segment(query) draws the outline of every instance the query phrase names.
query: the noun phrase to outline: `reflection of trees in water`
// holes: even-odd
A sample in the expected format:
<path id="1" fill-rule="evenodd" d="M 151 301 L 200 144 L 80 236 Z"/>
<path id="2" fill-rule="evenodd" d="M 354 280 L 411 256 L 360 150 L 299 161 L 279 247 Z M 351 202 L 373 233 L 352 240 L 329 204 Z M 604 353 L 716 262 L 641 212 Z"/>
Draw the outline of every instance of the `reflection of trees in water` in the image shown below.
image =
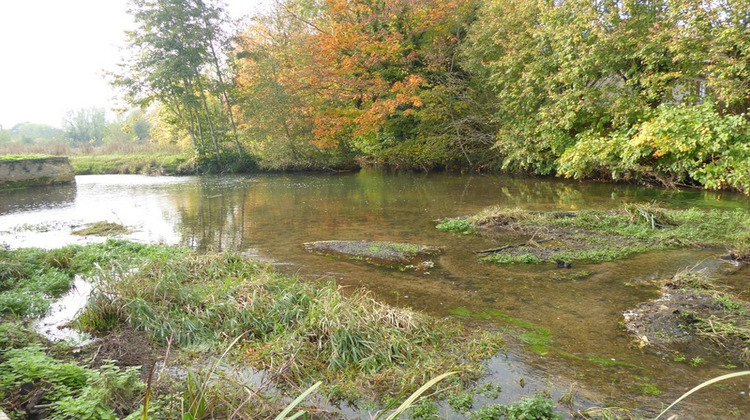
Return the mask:
<path id="1" fill-rule="evenodd" d="M 337 239 L 344 240 L 402 240 L 420 235 L 433 219 L 474 213 L 489 205 L 545 210 L 597 208 L 612 208 L 624 201 L 663 201 L 669 204 L 712 205 L 716 203 L 715 193 L 694 191 L 681 192 L 619 184 L 571 181 L 549 178 L 494 176 L 459 176 L 448 174 L 385 173 L 374 171 L 362 171 L 354 174 L 334 175 L 298 174 L 282 175 L 261 175 L 249 178 L 206 178 L 195 188 L 175 198 L 179 216 L 179 230 L 183 236 L 183 244 L 202 250 L 239 250 L 261 246 L 267 251 L 288 253 L 291 246 L 299 246 L 306 241 Z"/>
<path id="2" fill-rule="evenodd" d="M 47 186 L 42 186 L 18 189 L 4 190 L 0 194 L 0 214 L 6 214 L 16 212 L 26 211 L 44 208 L 62 207 L 63 205 L 72 204 L 75 200 L 77 190 L 76 183 Z"/>
<path id="3" fill-rule="evenodd" d="M 243 249 L 245 236 L 240 233 L 244 231 L 245 221 L 245 202 L 247 195 L 247 186 L 235 186 L 231 188 L 222 188 L 203 183 L 198 190 L 177 197 L 176 207 L 179 215 L 178 229 L 182 235 L 182 243 L 195 249 L 219 251 Z"/>

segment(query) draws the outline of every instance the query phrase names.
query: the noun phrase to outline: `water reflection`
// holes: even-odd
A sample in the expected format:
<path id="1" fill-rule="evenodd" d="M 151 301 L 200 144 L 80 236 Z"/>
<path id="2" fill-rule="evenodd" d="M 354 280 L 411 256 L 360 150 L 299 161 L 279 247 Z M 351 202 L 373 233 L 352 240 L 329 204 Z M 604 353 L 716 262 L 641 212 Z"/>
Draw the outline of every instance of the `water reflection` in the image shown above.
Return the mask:
<path id="1" fill-rule="evenodd" d="M 74 202 L 76 195 L 76 183 L 70 184 L 63 184 L 52 186 L 42 186 L 22 189 L 0 190 L 0 215 L 33 210 L 59 207 L 69 205 Z"/>

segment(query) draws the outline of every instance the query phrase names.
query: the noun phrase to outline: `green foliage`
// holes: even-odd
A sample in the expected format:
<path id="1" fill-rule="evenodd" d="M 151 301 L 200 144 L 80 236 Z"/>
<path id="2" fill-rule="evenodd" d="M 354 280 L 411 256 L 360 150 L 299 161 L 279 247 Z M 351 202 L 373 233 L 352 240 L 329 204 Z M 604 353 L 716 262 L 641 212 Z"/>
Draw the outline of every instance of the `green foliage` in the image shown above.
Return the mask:
<path id="1" fill-rule="evenodd" d="M 454 409 L 459 412 L 466 412 L 473 407 L 473 395 L 470 393 L 465 393 L 455 394 L 456 393 L 449 395 L 448 400 L 449 405 Z"/>
<path id="2" fill-rule="evenodd" d="M 230 93 L 228 71 L 225 60 L 231 44 L 229 37 L 224 31 L 229 24 L 227 15 L 218 1 L 185 2 L 178 0 L 159 1 L 145 0 L 134 0 L 128 11 L 132 16 L 135 23 L 135 29 L 126 33 L 131 52 L 120 67 L 120 73 L 112 75 L 112 83 L 123 90 L 126 100 L 132 105 L 144 108 L 158 101 L 163 107 L 166 122 L 177 129 L 188 133 L 199 165 L 221 172 L 238 169 L 246 165 L 233 112 L 233 99 Z M 237 154 L 238 158 L 222 156 L 230 150 Z M 225 159 L 232 163 L 225 168 Z"/>
<path id="3" fill-rule="evenodd" d="M 138 376 L 138 368 L 130 368 L 124 371 L 110 363 L 104 365 L 98 370 L 89 369 L 73 363 L 62 362 L 46 355 L 39 346 L 8 349 L 0 355 L 0 399 L 12 404 L 23 394 L 17 392 L 21 387 L 30 385 L 41 393 L 42 397 L 41 403 L 50 405 L 47 412 L 51 419 L 117 419 L 117 414 L 126 415 L 136 409 L 144 387 Z M 14 407 L 23 407 L 20 403 Z"/>
<path id="4" fill-rule="evenodd" d="M 564 418 L 561 414 L 554 411 L 554 402 L 540 395 L 532 397 L 524 398 L 510 405 L 488 405 L 481 408 L 477 411 L 470 414 L 470 420 L 497 420 L 501 419 L 514 420 L 555 420 Z"/>
<path id="5" fill-rule="evenodd" d="M 447 219 L 440 222 L 436 227 L 439 230 L 453 233 L 463 235 L 467 235 L 476 233 L 477 231 L 476 227 L 472 223 L 466 219 L 456 218 L 458 219 Z"/>
<path id="6" fill-rule="evenodd" d="M 563 419 L 562 415 L 554 411 L 554 402 L 540 395 L 534 397 L 526 398 L 507 406 L 505 415 L 508 420 L 544 420 Z"/>
<path id="7" fill-rule="evenodd" d="M 746 192 L 750 186 L 750 130 L 745 116 L 721 115 L 710 102 L 695 106 L 681 105 L 665 105 L 658 108 L 654 117 L 633 128 L 632 137 L 619 132 L 607 138 L 596 138 L 583 140 L 565 151 L 559 159 L 560 174 L 581 178 L 593 174 L 609 173 L 614 178 L 634 178 L 660 181 L 667 185 L 682 183 L 698 183 L 710 189 L 731 188 Z"/>
<path id="8" fill-rule="evenodd" d="M 709 5 L 691 0 L 604 2 L 577 0 L 551 3 L 537 0 L 494 0 L 483 3 L 462 50 L 463 63 L 475 76 L 495 92 L 497 105 L 495 120 L 501 124 L 495 148 L 505 160 L 504 167 L 579 178 L 609 176 L 615 179 L 640 179 L 672 185 L 686 183 L 748 191 L 748 142 L 746 113 L 748 105 L 748 37 L 740 38 L 749 6 L 735 1 Z"/>
<path id="9" fill-rule="evenodd" d="M 409 411 L 409 415 L 411 419 L 429 420 L 438 418 L 438 409 L 434 402 L 428 398 L 422 398 L 419 402 L 414 405 Z"/>

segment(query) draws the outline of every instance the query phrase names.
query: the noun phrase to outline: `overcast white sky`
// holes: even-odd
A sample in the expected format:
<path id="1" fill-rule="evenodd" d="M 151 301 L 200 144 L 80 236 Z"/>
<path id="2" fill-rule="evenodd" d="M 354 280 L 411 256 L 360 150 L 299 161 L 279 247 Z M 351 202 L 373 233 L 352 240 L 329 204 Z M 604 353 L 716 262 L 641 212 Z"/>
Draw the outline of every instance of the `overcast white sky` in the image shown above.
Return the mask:
<path id="1" fill-rule="evenodd" d="M 92 107 L 112 108 L 115 103 L 114 93 L 102 76 L 105 70 L 114 70 L 121 53 L 118 48 L 124 44 L 123 32 L 133 24 L 126 12 L 127 0 L 0 0 L 0 126 L 7 129 L 20 122 L 35 122 L 60 127 L 66 111 Z M 252 14 L 272 0 L 225 0 L 230 14 L 236 18 Z"/>

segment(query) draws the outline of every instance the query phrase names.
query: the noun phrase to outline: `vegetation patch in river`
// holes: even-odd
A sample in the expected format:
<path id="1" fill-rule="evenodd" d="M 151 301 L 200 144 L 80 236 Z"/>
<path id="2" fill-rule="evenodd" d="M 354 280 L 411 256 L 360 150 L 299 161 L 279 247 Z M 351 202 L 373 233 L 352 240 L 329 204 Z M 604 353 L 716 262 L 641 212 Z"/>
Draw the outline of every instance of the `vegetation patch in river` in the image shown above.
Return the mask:
<path id="1" fill-rule="evenodd" d="M 493 238 L 501 238 L 509 232 L 530 236 L 525 242 L 506 244 L 494 248 L 477 251 L 483 261 L 501 264 L 555 262 L 561 267 L 569 268 L 571 262 L 579 261 L 588 262 L 608 261 L 625 258 L 634 254 L 652 250 L 691 246 L 696 247 L 728 247 L 728 258 L 738 261 L 747 261 L 750 257 L 750 215 L 745 211 L 701 210 L 697 209 L 681 210 L 663 208 L 652 204 L 631 204 L 614 211 L 539 212 L 491 207 L 471 217 L 445 220 L 437 225 L 437 229 L 464 234 L 473 227 L 477 234 Z"/>
<path id="2" fill-rule="evenodd" d="M 431 268 L 434 264 L 431 258 L 443 251 L 438 247 L 405 243 L 387 242 L 353 241 L 318 241 L 304 244 L 306 249 L 310 252 L 321 255 L 341 256 L 352 259 L 365 261 L 372 264 L 391 268 L 410 269 L 421 271 Z"/>
<path id="3" fill-rule="evenodd" d="M 711 281 L 705 271 L 685 270 L 662 282 L 662 297 L 639 305 L 634 309 L 624 313 L 624 323 L 627 330 L 635 336 L 640 346 L 654 346 L 661 349 L 689 348 L 693 350 L 700 348 L 704 349 L 703 357 L 710 353 L 719 353 L 722 362 L 750 366 L 750 303 L 740 300 L 731 294 L 716 287 Z M 691 364 L 697 365 L 702 364 L 703 358 L 699 355 L 691 359 Z M 680 355 L 680 360 L 686 360 L 685 356 Z"/>
<path id="4" fill-rule="evenodd" d="M 84 228 L 75 230 L 71 232 L 73 235 L 84 236 L 115 236 L 129 233 L 131 231 L 123 225 L 111 222 L 102 221 L 91 224 Z"/>

